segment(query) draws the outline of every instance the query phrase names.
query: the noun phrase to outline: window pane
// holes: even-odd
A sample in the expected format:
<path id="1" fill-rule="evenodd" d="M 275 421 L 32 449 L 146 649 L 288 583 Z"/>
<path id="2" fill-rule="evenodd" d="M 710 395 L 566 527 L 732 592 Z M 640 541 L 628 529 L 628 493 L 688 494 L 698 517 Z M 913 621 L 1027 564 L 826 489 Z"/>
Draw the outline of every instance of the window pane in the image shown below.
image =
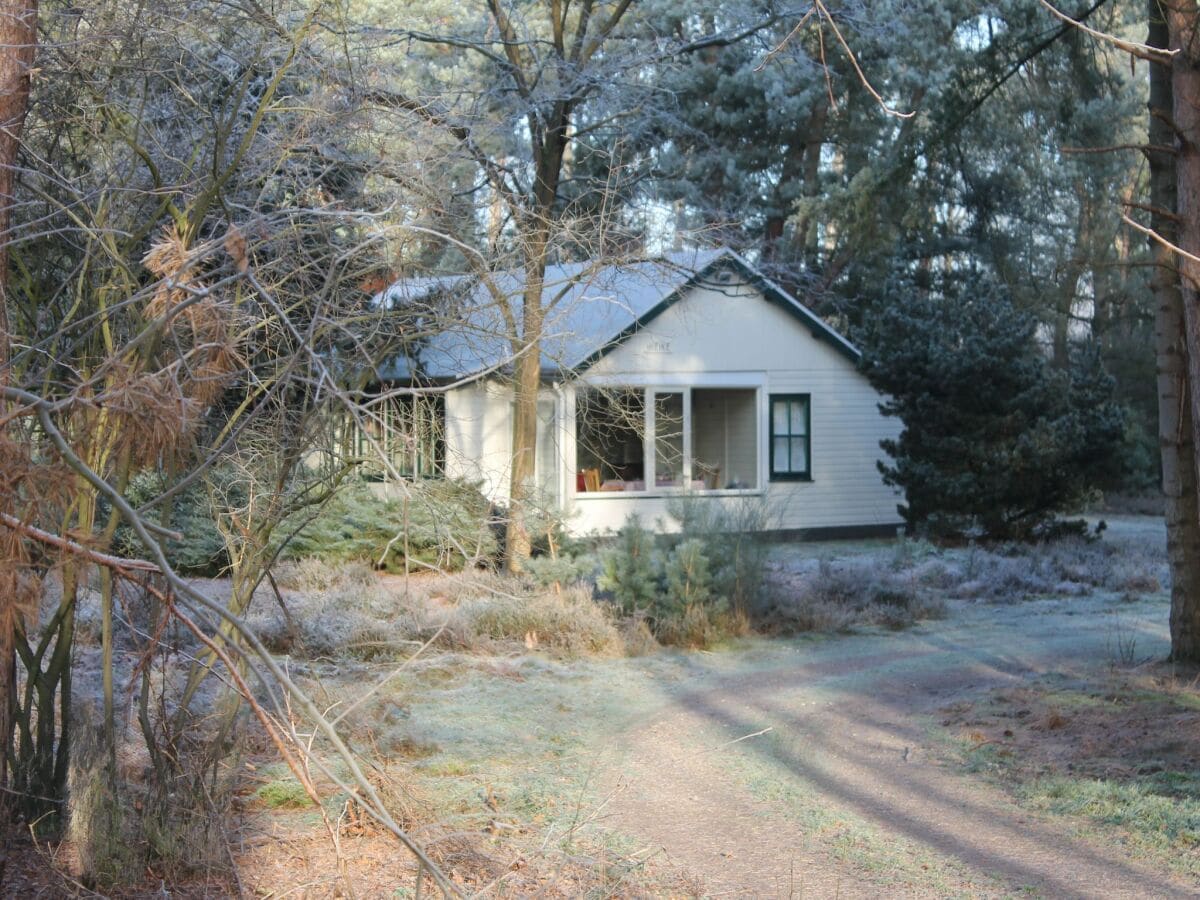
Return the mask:
<path id="1" fill-rule="evenodd" d="M 613 388 L 609 389 L 580 389 L 576 394 L 576 434 L 577 440 L 576 491 L 645 491 L 643 440 L 645 429 L 644 392 L 640 389 Z"/>
<path id="2" fill-rule="evenodd" d="M 756 391 L 752 389 L 698 388 L 691 391 L 692 467 L 692 489 L 751 489 L 758 487 L 758 438 L 760 413 Z"/>
<path id="3" fill-rule="evenodd" d="M 772 433 L 778 435 L 786 435 L 788 431 L 788 407 L 789 405 L 787 401 L 773 401 L 772 406 L 773 411 L 772 418 Z"/>
<path id="4" fill-rule="evenodd" d="M 790 430 L 791 435 L 802 435 L 806 433 L 806 411 L 807 403 L 803 401 L 793 401 L 790 404 L 791 415 Z"/>
<path id="5" fill-rule="evenodd" d="M 789 471 L 789 439 L 785 437 L 779 438 L 773 438 L 772 468 L 774 472 L 785 473 Z"/>
<path id="6" fill-rule="evenodd" d="M 656 486 L 663 487 L 682 486 L 683 440 L 683 393 L 660 393 L 655 395 L 655 464 Z"/>
<path id="7" fill-rule="evenodd" d="M 803 438 L 793 438 L 789 440 L 791 444 L 790 461 L 790 471 L 794 473 L 803 473 L 807 471 L 807 453 L 806 440 Z"/>

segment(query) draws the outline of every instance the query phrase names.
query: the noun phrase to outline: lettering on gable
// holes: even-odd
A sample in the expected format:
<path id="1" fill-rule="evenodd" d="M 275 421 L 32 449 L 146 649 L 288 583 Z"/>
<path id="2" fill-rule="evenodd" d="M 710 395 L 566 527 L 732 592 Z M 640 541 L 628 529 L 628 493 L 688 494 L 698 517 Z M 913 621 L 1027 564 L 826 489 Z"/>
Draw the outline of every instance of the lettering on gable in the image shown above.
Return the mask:
<path id="1" fill-rule="evenodd" d="M 670 340 L 659 338 L 651 338 L 648 342 L 646 352 L 653 354 L 667 354 L 671 353 L 671 344 Z"/>

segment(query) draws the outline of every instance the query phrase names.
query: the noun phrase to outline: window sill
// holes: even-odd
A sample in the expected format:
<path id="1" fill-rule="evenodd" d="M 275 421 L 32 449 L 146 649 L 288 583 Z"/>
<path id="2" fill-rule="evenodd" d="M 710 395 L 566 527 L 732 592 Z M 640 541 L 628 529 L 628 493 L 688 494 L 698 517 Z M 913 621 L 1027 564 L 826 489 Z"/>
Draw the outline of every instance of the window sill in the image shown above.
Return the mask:
<path id="1" fill-rule="evenodd" d="M 619 491 L 573 492 L 571 496 L 575 500 L 594 501 L 601 501 L 617 499 L 655 499 L 689 497 L 701 497 L 758 496 L 764 493 L 763 489 L 757 488 L 744 489 L 698 490 L 689 491 L 681 489 L 671 490 L 662 489 L 647 491 Z"/>
<path id="2" fill-rule="evenodd" d="M 809 483 L 813 482 L 813 477 L 809 474 L 775 474 L 770 477 L 770 483 Z"/>
<path id="3" fill-rule="evenodd" d="M 371 472 L 373 473 L 360 473 L 356 476 L 361 481 L 369 483 L 394 483 L 398 480 L 389 473 Z M 399 472 L 400 480 L 408 482 L 444 480 L 445 476 L 439 473 L 435 474 L 423 474 L 415 475 Z"/>

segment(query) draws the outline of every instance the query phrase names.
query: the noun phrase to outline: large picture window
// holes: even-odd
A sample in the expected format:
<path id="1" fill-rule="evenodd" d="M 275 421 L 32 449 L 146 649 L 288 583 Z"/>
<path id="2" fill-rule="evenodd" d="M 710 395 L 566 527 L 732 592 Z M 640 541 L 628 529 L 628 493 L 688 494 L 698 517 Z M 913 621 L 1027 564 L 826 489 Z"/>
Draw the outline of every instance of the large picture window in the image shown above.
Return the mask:
<path id="1" fill-rule="evenodd" d="M 712 492 L 756 490 L 759 486 L 759 396 L 756 388 L 721 387 L 707 388 L 612 387 L 608 388 L 580 388 L 576 394 L 576 492 L 586 494 L 605 492 Z"/>
<path id="2" fill-rule="evenodd" d="M 806 394 L 773 394 L 770 398 L 770 476 L 772 481 L 791 480 L 809 480 L 811 476 L 811 435 L 810 396 Z"/>

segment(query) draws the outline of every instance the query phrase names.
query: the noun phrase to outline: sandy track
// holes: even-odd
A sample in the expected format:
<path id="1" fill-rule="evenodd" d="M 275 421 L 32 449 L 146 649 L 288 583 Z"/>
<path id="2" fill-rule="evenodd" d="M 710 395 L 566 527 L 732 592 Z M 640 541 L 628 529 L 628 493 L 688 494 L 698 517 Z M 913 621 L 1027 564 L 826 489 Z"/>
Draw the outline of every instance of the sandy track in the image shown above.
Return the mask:
<path id="1" fill-rule="evenodd" d="M 815 660 L 801 648 L 792 662 L 673 689 L 658 710 L 629 733 L 619 789 L 610 803 L 610 825 L 662 849 L 675 861 L 700 875 L 712 896 L 797 897 L 922 896 L 1199 897 L 1200 888 L 1125 857 L 1119 847 L 1076 837 L 1064 822 L 1020 809 L 997 787 L 941 763 L 931 745 L 930 726 L 945 705 L 1027 677 L 1096 667 L 1111 636 L 1111 622 L 1099 615 L 1079 616 L 1079 605 L 1049 604 L 1023 610 L 961 609 L 953 622 L 924 626 L 919 633 L 843 639 L 839 649 L 821 645 Z M 865 826 L 846 835 L 840 818 Z M 770 732 L 732 744 L 725 742 L 769 728 Z"/>

